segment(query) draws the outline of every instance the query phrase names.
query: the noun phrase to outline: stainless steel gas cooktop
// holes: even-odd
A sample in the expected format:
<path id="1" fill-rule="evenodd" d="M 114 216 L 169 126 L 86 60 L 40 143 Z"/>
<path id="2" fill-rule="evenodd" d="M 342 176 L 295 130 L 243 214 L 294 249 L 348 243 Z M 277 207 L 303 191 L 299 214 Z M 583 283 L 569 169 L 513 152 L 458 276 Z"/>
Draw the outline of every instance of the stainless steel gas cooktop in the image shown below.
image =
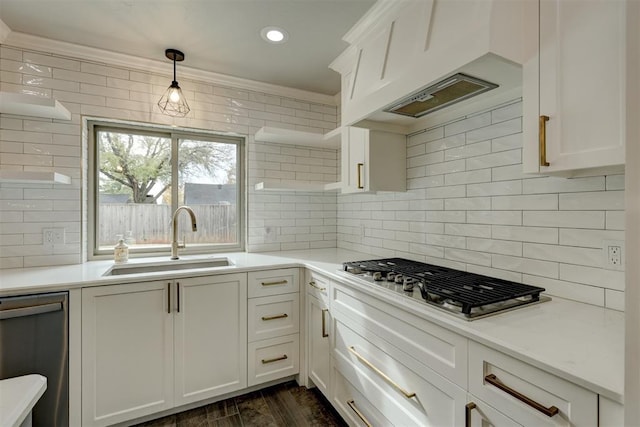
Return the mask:
<path id="1" fill-rule="evenodd" d="M 426 303 L 437 308 L 456 315 L 467 320 L 471 320 L 528 305 L 551 300 L 550 297 L 540 295 L 546 289 L 538 287 L 428 264 L 401 258 L 382 259 L 348 262 L 343 263 L 343 270 L 354 278 L 378 285 Z"/>

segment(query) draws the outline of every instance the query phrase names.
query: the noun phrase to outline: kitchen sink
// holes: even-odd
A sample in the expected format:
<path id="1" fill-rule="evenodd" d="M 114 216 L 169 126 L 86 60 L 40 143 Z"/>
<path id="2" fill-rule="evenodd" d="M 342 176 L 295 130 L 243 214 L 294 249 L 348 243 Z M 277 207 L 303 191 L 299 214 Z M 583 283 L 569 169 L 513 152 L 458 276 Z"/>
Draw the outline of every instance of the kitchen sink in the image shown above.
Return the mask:
<path id="1" fill-rule="evenodd" d="M 102 276 L 112 276 L 169 271 L 176 271 L 198 269 L 204 269 L 220 267 L 226 267 L 235 265 L 227 258 L 216 258 L 177 260 L 165 260 L 156 262 L 144 263 L 138 263 L 115 265 L 105 272 Z"/>

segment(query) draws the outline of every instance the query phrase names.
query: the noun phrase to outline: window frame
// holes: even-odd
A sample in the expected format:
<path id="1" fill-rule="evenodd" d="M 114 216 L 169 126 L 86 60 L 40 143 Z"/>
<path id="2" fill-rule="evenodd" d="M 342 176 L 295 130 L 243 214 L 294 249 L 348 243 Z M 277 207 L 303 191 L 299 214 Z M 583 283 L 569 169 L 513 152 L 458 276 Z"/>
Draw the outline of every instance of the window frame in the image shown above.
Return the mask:
<path id="1" fill-rule="evenodd" d="M 236 182 L 237 186 L 236 201 L 237 233 L 237 243 L 229 243 L 188 245 L 179 252 L 185 255 L 244 251 L 246 234 L 246 192 L 244 187 L 246 171 L 245 153 L 246 147 L 246 136 L 231 133 L 213 132 L 204 130 L 165 126 L 153 124 L 133 123 L 122 121 L 87 119 L 86 124 L 88 146 L 87 207 L 87 256 L 89 260 L 109 259 L 113 254 L 112 248 L 99 248 L 98 208 L 99 176 L 97 139 L 96 135 L 99 130 L 122 131 L 154 136 L 162 136 L 171 139 L 171 213 L 178 207 L 178 141 L 186 139 L 236 144 Z M 163 245 L 135 248 L 129 248 L 129 257 L 137 257 L 170 255 L 171 249 L 171 242 Z"/>

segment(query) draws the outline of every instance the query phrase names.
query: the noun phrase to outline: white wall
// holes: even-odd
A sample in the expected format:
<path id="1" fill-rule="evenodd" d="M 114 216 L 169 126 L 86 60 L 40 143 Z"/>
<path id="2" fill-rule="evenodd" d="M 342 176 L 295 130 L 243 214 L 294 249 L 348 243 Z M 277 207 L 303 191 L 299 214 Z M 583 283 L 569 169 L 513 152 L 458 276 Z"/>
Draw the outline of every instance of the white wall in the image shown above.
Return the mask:
<path id="1" fill-rule="evenodd" d="M 338 195 L 338 246 L 381 256 L 400 256 L 544 287 L 550 294 L 620 310 L 624 309 L 624 272 L 603 269 L 602 239 L 624 240 L 624 175 L 602 176 L 572 179 L 522 175 L 522 104 L 520 99 L 428 129 L 407 138 L 408 191 L 404 193 Z"/>
<path id="2" fill-rule="evenodd" d="M 43 266 L 80 263 L 86 255 L 82 248 L 86 238 L 86 207 L 84 208 L 87 153 L 82 141 L 82 116 L 87 116 L 170 125 L 220 132 L 230 132 L 247 138 L 248 163 L 256 169 L 248 170 L 248 185 L 252 187 L 260 178 L 272 174 L 275 164 L 259 163 L 271 155 L 284 156 L 277 166 L 283 173 L 288 167 L 296 179 L 305 179 L 295 168 L 302 165 L 309 171 L 321 158 L 323 163 L 321 173 L 334 180 L 337 162 L 335 151 L 311 150 L 290 153 L 288 148 L 254 142 L 253 135 L 261 126 L 273 126 L 325 134 L 336 127 L 337 115 L 335 106 L 190 80 L 178 78 L 192 110 L 187 119 L 174 119 L 159 113 L 156 103 L 170 82 L 171 63 L 167 61 L 167 75 L 150 74 L 143 71 L 26 50 L 4 45 L 0 49 L 0 91 L 32 93 L 58 99 L 72 112 L 72 121 L 64 121 L 5 115 L 0 115 L 0 169 L 53 170 L 72 176 L 72 185 L 0 184 L 0 268 Z M 250 191 L 248 201 L 249 247 L 254 250 L 335 245 L 335 195 L 329 196 L 328 209 L 320 215 L 330 217 L 327 223 L 318 219 L 317 204 L 327 202 L 308 195 L 263 196 Z M 61 227 L 66 230 L 66 243 L 47 250 L 42 244 L 42 228 Z M 264 226 L 279 227 L 276 242 L 263 247 Z"/>

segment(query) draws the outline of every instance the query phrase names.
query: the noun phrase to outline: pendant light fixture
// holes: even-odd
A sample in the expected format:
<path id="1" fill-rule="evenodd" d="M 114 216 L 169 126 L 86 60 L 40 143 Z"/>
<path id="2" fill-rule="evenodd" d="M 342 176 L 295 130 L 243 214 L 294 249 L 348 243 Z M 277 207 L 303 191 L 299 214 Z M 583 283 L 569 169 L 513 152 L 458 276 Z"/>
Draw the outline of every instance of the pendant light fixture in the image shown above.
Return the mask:
<path id="1" fill-rule="evenodd" d="M 176 117 L 184 117 L 189 113 L 190 109 L 186 100 L 176 79 L 176 63 L 184 60 L 185 56 L 181 51 L 174 49 L 165 49 L 165 56 L 169 59 L 173 61 L 173 81 L 158 103 L 161 111 L 165 114 Z"/>

